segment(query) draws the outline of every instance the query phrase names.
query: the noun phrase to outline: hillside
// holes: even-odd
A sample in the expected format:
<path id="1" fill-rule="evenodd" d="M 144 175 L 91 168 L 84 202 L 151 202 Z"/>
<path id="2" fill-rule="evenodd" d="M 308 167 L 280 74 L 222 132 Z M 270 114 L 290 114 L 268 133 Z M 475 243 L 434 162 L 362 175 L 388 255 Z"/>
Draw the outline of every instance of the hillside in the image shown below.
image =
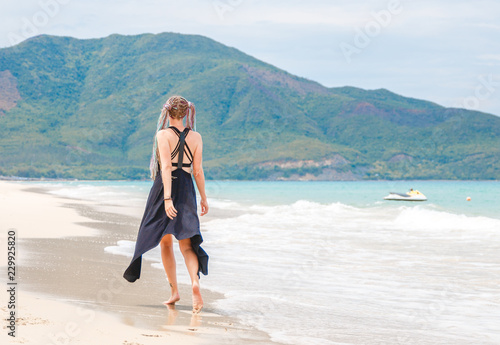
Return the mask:
<path id="1" fill-rule="evenodd" d="M 461 109 L 448 109 L 430 102 L 403 97 L 383 89 L 369 91 L 351 87 L 327 88 L 315 82 L 297 77 L 236 50 L 201 36 L 164 33 L 132 36 L 113 35 L 100 39 L 81 40 L 68 37 L 38 36 L 12 47 L 0 49 L 0 175 L 35 177 L 94 179 L 146 179 L 157 117 L 165 100 L 172 94 L 182 94 L 197 105 L 197 129 L 204 137 L 204 165 L 208 178 L 255 179 L 322 179 L 341 180 L 364 179 L 500 179 L 500 117 Z"/>

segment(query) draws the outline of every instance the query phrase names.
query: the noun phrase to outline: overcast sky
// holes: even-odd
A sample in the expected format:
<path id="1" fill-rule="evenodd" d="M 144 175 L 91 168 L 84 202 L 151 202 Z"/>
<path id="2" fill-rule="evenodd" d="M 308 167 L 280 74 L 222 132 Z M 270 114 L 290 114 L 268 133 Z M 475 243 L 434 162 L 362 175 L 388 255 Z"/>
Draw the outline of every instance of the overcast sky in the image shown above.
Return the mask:
<path id="1" fill-rule="evenodd" d="M 104 37 L 113 33 L 130 34 L 172 32 L 203 35 L 244 52 L 296 75 L 310 79 L 329 87 L 349 85 L 367 89 L 385 88 L 402 95 L 432 101 L 445 106 L 463 107 L 500 115 L 500 1 L 496 0 L 383 0 L 359 1 L 355 0 L 185 0 L 181 1 L 159 0 L 0 0 L 0 47 L 7 47 L 18 41 L 40 33 L 85 38 Z"/>

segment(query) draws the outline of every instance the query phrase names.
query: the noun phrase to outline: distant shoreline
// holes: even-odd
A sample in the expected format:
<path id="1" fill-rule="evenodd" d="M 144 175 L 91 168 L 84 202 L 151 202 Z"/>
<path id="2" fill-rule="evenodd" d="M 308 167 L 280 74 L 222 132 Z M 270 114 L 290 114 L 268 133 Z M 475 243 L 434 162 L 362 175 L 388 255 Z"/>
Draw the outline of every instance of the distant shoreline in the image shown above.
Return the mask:
<path id="1" fill-rule="evenodd" d="M 364 179 L 342 180 L 332 180 L 310 179 L 287 179 L 282 178 L 278 179 L 255 179 L 251 180 L 241 179 L 207 179 L 207 181 L 237 181 L 248 182 L 252 181 L 259 182 L 267 181 L 272 182 L 342 182 L 352 182 L 369 181 L 374 182 L 381 181 L 379 182 L 396 181 L 445 181 L 482 182 L 491 182 L 500 181 L 496 179 L 413 179 Z M 153 182 L 149 179 L 91 179 L 87 180 L 83 179 L 53 178 L 37 177 L 39 178 L 31 177 L 7 176 L 0 176 L 0 181 L 11 181 L 15 182 L 28 181 L 51 182 L 107 182 L 112 181 L 135 182 Z"/>

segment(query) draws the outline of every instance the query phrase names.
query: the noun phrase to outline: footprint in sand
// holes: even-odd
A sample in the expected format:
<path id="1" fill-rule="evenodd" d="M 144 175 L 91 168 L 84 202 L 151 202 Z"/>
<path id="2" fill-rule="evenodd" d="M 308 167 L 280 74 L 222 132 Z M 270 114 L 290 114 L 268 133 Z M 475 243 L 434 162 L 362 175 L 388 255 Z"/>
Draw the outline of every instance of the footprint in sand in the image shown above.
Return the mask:
<path id="1" fill-rule="evenodd" d="M 17 317 L 16 323 L 19 325 L 23 325 L 23 326 L 27 325 L 50 324 L 50 321 L 48 320 L 36 317 L 19 317 L 18 319 Z"/>

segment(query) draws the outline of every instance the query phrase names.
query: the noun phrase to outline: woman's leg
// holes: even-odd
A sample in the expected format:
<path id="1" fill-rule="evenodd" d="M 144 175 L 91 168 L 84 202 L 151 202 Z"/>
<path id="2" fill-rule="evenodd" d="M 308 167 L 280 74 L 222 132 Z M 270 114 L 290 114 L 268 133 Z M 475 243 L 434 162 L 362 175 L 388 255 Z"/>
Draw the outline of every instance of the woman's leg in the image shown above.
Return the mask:
<path id="1" fill-rule="evenodd" d="M 170 299 L 164 302 L 164 304 L 173 304 L 179 300 L 180 298 L 178 291 L 177 281 L 176 274 L 176 265 L 175 258 L 173 250 L 173 242 L 171 234 L 166 234 L 162 239 L 160 243 L 161 251 L 161 255 L 163 264 L 167 277 L 169 283 L 171 288 L 171 295 Z"/>
<path id="2" fill-rule="evenodd" d="M 180 249 L 184 257 L 185 261 L 191 280 L 192 284 L 193 298 L 193 312 L 197 313 L 200 312 L 203 306 L 203 302 L 202 297 L 200 292 L 200 288 L 198 274 L 199 265 L 198 258 L 192 247 L 190 238 L 186 238 L 188 239 L 180 240 L 179 243 Z"/>

